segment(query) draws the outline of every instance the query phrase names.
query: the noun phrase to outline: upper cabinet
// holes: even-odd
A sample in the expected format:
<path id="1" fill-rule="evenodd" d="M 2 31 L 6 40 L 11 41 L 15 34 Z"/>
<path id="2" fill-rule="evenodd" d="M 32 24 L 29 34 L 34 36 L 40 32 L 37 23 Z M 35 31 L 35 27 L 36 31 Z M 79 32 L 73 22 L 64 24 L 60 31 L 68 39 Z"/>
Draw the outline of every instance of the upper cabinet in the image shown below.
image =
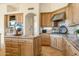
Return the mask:
<path id="1" fill-rule="evenodd" d="M 4 18 L 5 28 L 8 28 L 9 24 L 10 21 L 13 20 L 14 20 L 18 23 L 24 24 L 23 23 L 23 13 L 17 13 L 13 14 L 8 14 L 4 16 Z"/>
<path id="2" fill-rule="evenodd" d="M 51 18 L 53 14 L 50 12 L 48 13 L 41 13 L 40 16 L 41 22 L 40 20 L 41 26 L 42 27 L 48 27 L 52 26 L 52 22 Z"/>
<path id="3" fill-rule="evenodd" d="M 10 21 L 14 19 L 15 20 L 17 21 L 15 22 L 22 23 L 23 23 L 23 13 L 17 13 L 13 14 L 9 14 L 5 15 L 5 20 Z"/>
<path id="4" fill-rule="evenodd" d="M 77 3 L 70 3 L 66 9 L 67 18 L 69 25 L 72 25 L 79 24 L 79 4 Z"/>
<path id="5" fill-rule="evenodd" d="M 72 16 L 74 23 L 75 24 L 79 24 L 79 4 L 77 3 L 73 3 L 72 6 L 73 18 Z"/>
<path id="6" fill-rule="evenodd" d="M 41 13 L 41 19 L 40 17 L 41 21 L 41 26 L 44 27 L 49 27 L 54 26 L 54 21 L 52 20 L 53 16 L 58 15 L 56 14 L 61 14 L 62 13 L 67 14 L 65 13 L 66 11 L 66 7 L 63 8 L 59 9 L 53 12 L 47 12 L 49 13 L 44 12 L 46 13 Z M 66 15 L 65 16 L 65 17 L 62 15 L 59 16 L 63 16 L 63 18 L 66 18 Z M 57 17 L 57 19 L 58 19 L 58 18 Z M 66 19 L 64 19 L 64 20 L 65 20 Z"/>
<path id="7" fill-rule="evenodd" d="M 16 21 L 20 23 L 23 23 L 23 13 L 18 13 L 14 16 L 16 16 Z"/>
<path id="8" fill-rule="evenodd" d="M 73 10 L 72 12 L 73 7 L 70 3 L 66 9 L 66 15 L 68 23 L 68 25 L 73 25 L 74 24 L 73 20 L 72 16 L 73 18 L 73 12 L 72 14 Z"/>

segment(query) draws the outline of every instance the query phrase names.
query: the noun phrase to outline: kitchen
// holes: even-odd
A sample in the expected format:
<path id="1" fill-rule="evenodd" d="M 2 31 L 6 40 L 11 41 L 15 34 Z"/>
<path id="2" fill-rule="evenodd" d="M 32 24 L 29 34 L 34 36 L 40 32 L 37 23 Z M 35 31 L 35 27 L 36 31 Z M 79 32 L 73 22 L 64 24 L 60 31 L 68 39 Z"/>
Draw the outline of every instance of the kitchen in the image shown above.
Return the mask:
<path id="1" fill-rule="evenodd" d="M 0 10 L 1 16 L 0 18 L 3 19 L 4 19 L 0 25 L 3 28 L 0 30 L 1 36 L 1 42 L 0 40 L 1 44 L 0 55 L 5 56 L 79 56 L 79 42 L 78 38 L 79 38 L 78 34 L 79 24 L 78 17 L 79 13 L 78 13 L 79 8 L 79 4 L 73 3 L 58 3 L 60 4 L 54 3 L 38 3 L 40 4 L 36 3 L 31 3 L 21 4 L 23 3 L 17 4 L 18 3 L 14 4 L 0 4 Z M 5 25 L 2 25 L 3 24 Z"/>

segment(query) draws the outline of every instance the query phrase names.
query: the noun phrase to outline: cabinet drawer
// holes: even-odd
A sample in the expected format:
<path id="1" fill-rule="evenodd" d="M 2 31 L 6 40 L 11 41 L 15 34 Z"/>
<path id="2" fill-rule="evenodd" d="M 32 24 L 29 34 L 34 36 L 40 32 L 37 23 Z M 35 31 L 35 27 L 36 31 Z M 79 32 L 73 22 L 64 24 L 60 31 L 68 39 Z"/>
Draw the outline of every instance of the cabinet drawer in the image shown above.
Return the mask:
<path id="1" fill-rule="evenodd" d="M 5 44 L 12 44 L 12 42 L 10 41 L 5 41 Z"/>
<path id="2" fill-rule="evenodd" d="M 18 48 L 19 47 L 18 43 L 6 43 L 5 46 L 7 47 Z"/>
<path id="3" fill-rule="evenodd" d="M 6 56 L 21 56 L 17 53 L 6 53 Z"/>
<path id="4" fill-rule="evenodd" d="M 12 47 L 11 43 L 7 43 L 6 42 L 5 47 Z"/>
<path id="5" fill-rule="evenodd" d="M 19 47 L 18 43 L 14 43 L 16 44 L 12 43 L 11 46 L 13 48 L 18 48 Z"/>
<path id="6" fill-rule="evenodd" d="M 6 52 L 13 53 L 18 53 L 19 52 L 18 48 L 6 48 Z"/>

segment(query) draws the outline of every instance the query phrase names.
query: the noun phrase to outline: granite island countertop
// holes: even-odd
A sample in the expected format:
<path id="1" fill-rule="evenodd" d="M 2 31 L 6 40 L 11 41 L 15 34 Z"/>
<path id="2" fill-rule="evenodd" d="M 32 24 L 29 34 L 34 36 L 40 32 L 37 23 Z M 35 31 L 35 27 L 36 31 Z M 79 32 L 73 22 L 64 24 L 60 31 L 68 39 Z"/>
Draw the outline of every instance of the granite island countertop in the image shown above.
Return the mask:
<path id="1" fill-rule="evenodd" d="M 10 36 L 6 35 L 8 36 L 4 36 L 4 38 L 15 38 L 26 39 L 31 39 L 39 36 L 40 35 L 36 36 L 32 35 L 25 36 L 27 35 L 21 36 Z"/>

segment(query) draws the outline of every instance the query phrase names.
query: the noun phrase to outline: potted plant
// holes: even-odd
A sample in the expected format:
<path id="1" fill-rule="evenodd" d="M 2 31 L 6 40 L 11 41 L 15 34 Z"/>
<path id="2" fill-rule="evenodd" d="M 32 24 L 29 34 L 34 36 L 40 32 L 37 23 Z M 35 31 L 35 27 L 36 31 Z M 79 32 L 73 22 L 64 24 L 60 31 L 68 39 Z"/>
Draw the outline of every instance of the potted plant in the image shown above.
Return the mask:
<path id="1" fill-rule="evenodd" d="M 77 29 L 76 32 L 77 37 L 79 38 L 79 29 Z"/>

